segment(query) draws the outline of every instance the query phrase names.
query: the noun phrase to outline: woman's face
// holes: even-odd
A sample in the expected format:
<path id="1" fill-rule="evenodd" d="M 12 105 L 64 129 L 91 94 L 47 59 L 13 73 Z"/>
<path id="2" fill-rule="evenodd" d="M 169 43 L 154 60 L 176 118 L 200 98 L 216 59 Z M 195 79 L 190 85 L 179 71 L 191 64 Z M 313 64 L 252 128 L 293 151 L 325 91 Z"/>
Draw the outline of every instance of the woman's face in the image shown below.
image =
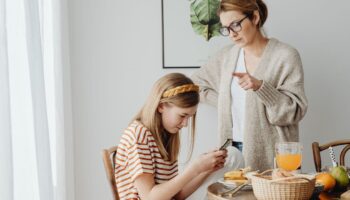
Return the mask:
<path id="1" fill-rule="evenodd" d="M 259 20 L 259 16 L 255 11 L 252 18 L 252 20 L 244 15 L 242 12 L 236 11 L 228 11 L 226 12 L 221 12 L 219 18 L 220 16 L 220 20 L 223 27 L 237 26 L 241 25 L 241 30 L 237 32 L 233 32 L 230 28 L 230 33 L 228 37 L 236 44 L 240 46 L 240 47 L 244 47 L 252 43 L 252 42 L 256 36 L 259 31 L 258 27 L 257 29 L 257 24 Z"/>
<path id="2" fill-rule="evenodd" d="M 158 111 L 161 115 L 163 124 L 163 127 L 170 133 L 175 134 L 179 132 L 183 127 L 187 127 L 188 122 L 190 117 L 191 117 L 196 113 L 197 109 L 197 105 L 192 107 L 186 108 L 182 108 L 172 105 L 165 103 L 163 103 L 158 106 Z"/>

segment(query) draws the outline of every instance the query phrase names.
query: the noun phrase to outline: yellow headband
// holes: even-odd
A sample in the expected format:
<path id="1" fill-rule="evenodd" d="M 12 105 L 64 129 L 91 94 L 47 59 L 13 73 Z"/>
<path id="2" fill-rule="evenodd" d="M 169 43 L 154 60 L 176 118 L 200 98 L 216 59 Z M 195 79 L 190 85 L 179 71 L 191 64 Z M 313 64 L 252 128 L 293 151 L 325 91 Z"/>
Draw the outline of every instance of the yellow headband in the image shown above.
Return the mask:
<path id="1" fill-rule="evenodd" d="M 184 84 L 186 85 L 179 86 L 165 91 L 162 96 L 164 98 L 166 98 L 174 96 L 178 94 L 194 91 L 197 92 L 199 91 L 199 87 L 197 85 L 193 84 Z"/>

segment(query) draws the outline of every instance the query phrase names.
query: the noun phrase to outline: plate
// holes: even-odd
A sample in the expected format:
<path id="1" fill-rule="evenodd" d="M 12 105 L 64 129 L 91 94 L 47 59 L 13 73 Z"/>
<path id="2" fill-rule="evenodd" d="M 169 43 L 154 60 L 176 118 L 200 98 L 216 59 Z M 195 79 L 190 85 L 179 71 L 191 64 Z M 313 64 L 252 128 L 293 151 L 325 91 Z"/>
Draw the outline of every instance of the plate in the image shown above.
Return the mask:
<path id="1" fill-rule="evenodd" d="M 221 178 L 216 181 L 226 186 L 227 187 L 233 188 L 238 186 L 239 185 L 241 184 L 238 184 L 232 180 L 231 181 L 229 180 L 224 180 L 224 178 Z M 249 184 L 242 189 L 243 190 L 252 190 L 252 186 L 253 185 Z"/>

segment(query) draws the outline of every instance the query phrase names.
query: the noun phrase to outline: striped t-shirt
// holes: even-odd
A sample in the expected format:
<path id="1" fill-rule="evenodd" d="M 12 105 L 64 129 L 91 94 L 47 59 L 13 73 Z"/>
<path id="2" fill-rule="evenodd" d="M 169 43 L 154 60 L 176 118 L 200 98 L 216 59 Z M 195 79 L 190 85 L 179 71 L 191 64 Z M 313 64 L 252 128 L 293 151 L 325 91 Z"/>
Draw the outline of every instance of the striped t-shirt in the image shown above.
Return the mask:
<path id="1" fill-rule="evenodd" d="M 140 175 L 144 173 L 154 174 L 156 185 L 167 181 L 175 177 L 178 173 L 178 166 L 177 161 L 171 162 L 163 160 L 154 138 L 149 130 L 144 125 L 137 121 L 134 121 L 124 132 L 119 143 L 117 151 L 116 160 L 114 161 L 115 165 L 115 177 L 119 196 L 121 200 L 140 199 L 136 188 L 134 184 L 135 179 Z"/>

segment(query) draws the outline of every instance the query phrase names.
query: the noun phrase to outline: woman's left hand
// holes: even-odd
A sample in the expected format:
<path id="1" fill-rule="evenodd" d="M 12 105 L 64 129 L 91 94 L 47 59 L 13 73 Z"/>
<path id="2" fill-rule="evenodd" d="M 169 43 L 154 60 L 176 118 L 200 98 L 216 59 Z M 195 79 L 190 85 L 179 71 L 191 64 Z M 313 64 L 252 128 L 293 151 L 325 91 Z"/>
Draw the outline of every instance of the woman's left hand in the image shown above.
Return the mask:
<path id="1" fill-rule="evenodd" d="M 238 78 L 239 80 L 239 84 L 244 90 L 248 90 L 251 89 L 255 91 L 259 89 L 261 86 L 263 82 L 262 80 L 259 80 L 247 73 L 241 73 L 235 72 L 234 71 L 233 76 Z"/>

